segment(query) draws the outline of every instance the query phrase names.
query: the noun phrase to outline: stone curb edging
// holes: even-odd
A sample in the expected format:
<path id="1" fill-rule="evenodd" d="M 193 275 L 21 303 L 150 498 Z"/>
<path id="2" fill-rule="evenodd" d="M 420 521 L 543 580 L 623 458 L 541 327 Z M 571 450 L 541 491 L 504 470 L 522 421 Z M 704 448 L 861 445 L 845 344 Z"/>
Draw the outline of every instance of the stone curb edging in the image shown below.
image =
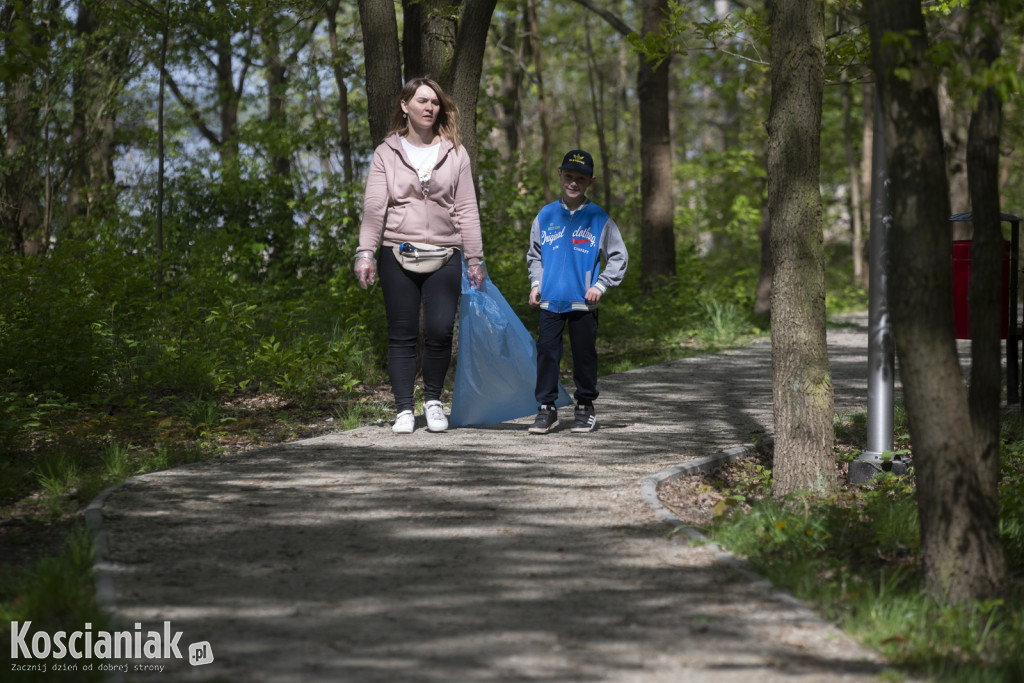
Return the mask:
<path id="1" fill-rule="evenodd" d="M 110 496 L 130 482 L 145 475 L 137 475 L 102 490 L 89 504 L 84 511 L 86 527 L 92 539 L 93 549 L 93 557 L 92 570 L 94 587 L 97 603 L 101 610 L 112 616 L 116 613 L 115 591 L 112 566 L 108 560 L 109 548 L 107 541 L 107 534 L 103 527 L 103 507 Z M 107 672 L 105 680 L 111 683 L 124 683 L 125 677 L 121 671 Z"/>
<path id="2" fill-rule="evenodd" d="M 92 538 L 93 544 L 93 575 L 96 598 L 101 608 L 113 612 L 115 605 L 115 592 L 112 575 L 110 571 L 111 567 L 107 559 L 109 551 L 106 532 L 103 527 L 103 508 L 107 500 L 112 494 L 126 485 L 134 477 L 109 487 L 101 492 L 89 503 L 84 512 L 86 526 Z"/>
<path id="3" fill-rule="evenodd" d="M 660 519 L 673 527 L 673 535 L 684 535 L 688 540 L 704 543 L 712 550 L 715 558 L 736 571 L 757 586 L 767 591 L 771 597 L 806 612 L 808 620 L 828 628 L 838 628 L 815 613 L 811 607 L 788 592 L 779 589 L 767 579 L 756 573 L 746 561 L 711 541 L 696 528 L 685 523 L 661 503 L 657 491 L 660 484 L 687 476 L 712 471 L 723 463 L 735 461 L 755 448 L 756 444 L 748 443 L 728 449 L 700 459 L 680 464 L 664 470 L 642 480 L 640 488 L 642 497 Z M 868 652 L 877 657 L 873 651 L 863 648 Z"/>

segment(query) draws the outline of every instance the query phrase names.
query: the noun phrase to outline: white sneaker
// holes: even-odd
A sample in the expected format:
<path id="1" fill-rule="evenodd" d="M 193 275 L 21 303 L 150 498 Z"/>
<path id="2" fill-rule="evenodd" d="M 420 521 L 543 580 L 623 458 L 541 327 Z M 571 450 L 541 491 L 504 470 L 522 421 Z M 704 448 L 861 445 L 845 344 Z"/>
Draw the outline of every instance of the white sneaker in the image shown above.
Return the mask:
<path id="1" fill-rule="evenodd" d="M 399 413 L 392 427 L 393 434 L 410 434 L 414 432 L 415 426 L 415 420 L 413 411 L 409 410 L 406 410 Z"/>
<path id="2" fill-rule="evenodd" d="M 432 432 L 442 432 L 447 430 L 449 425 L 448 421 L 445 415 L 442 403 L 438 400 L 434 400 L 424 403 L 424 413 L 426 418 L 428 430 Z"/>

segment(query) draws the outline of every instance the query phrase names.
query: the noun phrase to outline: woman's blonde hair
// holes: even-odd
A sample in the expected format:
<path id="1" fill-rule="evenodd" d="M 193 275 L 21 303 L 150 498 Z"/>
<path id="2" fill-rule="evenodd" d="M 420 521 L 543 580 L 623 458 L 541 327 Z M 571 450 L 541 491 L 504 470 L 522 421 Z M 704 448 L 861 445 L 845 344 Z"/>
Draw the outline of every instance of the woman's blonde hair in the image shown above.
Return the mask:
<path id="1" fill-rule="evenodd" d="M 452 143 L 457 149 L 460 143 L 458 129 L 458 120 L 459 112 L 455 101 L 446 94 L 438 83 L 427 77 L 417 77 L 406 82 L 394 106 L 391 129 L 385 138 L 396 133 L 403 136 L 408 132 L 408 121 L 401 106 L 403 102 L 408 103 L 420 87 L 425 85 L 431 88 L 437 96 L 440 103 L 440 109 L 433 126 L 434 132 Z"/>

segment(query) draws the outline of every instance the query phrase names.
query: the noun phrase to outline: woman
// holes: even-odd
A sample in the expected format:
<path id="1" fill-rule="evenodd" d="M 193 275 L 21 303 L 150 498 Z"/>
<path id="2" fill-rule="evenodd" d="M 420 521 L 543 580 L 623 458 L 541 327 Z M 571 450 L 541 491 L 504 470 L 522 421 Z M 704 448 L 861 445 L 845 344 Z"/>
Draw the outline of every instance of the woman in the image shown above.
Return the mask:
<path id="1" fill-rule="evenodd" d="M 419 77 L 406 83 L 395 106 L 391 131 L 375 151 L 366 184 L 363 216 L 354 270 L 363 289 L 373 283 L 379 266 L 373 256 L 382 242 L 379 268 L 388 325 L 388 367 L 398 415 L 391 430 L 398 435 L 415 431 L 413 391 L 416 372 L 416 350 L 422 305 L 424 346 L 422 356 L 424 413 L 429 431 L 445 431 L 449 426 L 439 397 L 450 364 L 454 322 L 461 290 L 462 258 L 467 259 L 467 275 L 475 288 L 484 280 L 482 237 L 469 156 L 459 141 L 457 125 L 458 108 L 435 81 Z M 414 272 L 403 267 L 393 249 L 412 242 L 455 250 L 453 256 L 434 272 Z"/>

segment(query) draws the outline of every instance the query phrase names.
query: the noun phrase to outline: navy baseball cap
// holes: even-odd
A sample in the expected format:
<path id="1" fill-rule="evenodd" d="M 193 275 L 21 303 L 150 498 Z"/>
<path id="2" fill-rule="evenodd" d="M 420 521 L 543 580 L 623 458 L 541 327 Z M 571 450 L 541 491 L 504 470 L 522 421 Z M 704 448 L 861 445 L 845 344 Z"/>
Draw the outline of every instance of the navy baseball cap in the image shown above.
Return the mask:
<path id="1" fill-rule="evenodd" d="M 592 157 L 588 152 L 581 150 L 570 150 L 564 157 L 559 170 L 568 170 L 575 171 L 592 176 L 594 175 L 594 166 Z"/>

